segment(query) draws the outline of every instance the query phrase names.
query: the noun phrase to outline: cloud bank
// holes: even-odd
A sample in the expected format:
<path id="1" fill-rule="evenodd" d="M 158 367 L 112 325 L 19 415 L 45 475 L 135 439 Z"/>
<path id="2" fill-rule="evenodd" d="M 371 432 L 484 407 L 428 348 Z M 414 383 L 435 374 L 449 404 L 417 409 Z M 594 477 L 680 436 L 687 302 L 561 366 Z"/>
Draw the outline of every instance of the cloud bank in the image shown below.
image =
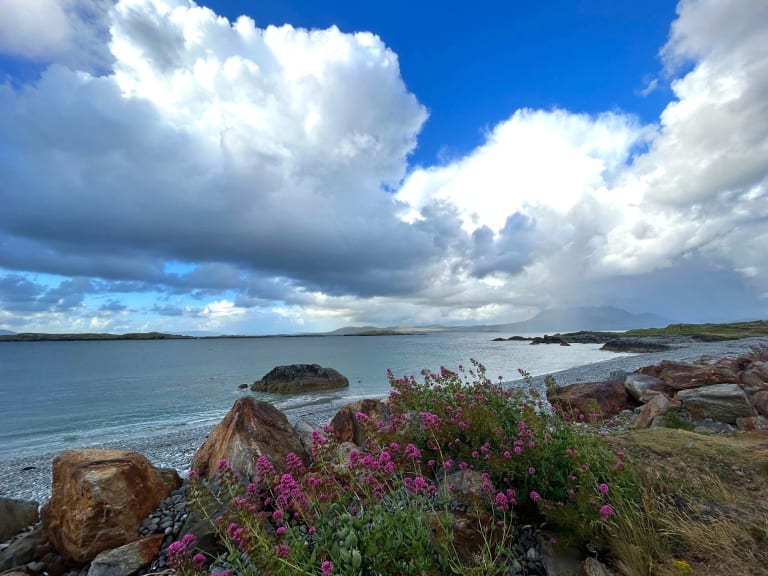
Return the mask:
<path id="1" fill-rule="evenodd" d="M 10 1 L 0 11 L 0 50 L 45 63 L 40 79 L 28 84 L 0 84 L 0 326 L 12 329 L 151 329 L 259 332 L 330 328 L 347 323 L 501 322 L 521 319 L 546 306 L 608 303 L 681 319 L 767 314 L 768 276 L 764 257 L 768 233 L 768 40 L 766 5 L 759 0 L 739 0 L 739 10 L 723 0 L 682 0 L 661 57 L 673 97 L 655 124 L 645 124 L 629 113 L 614 110 L 593 116 L 566 110 L 519 109 L 487 132 L 484 143 L 464 157 L 438 166 L 413 166 L 408 162 L 429 113 L 401 79 L 397 55 L 375 34 L 259 26 L 245 15 L 232 22 L 204 7 L 180 0 L 121 0 L 113 6 L 90 0 Z M 44 8 L 52 19 L 41 42 L 31 46 L 18 31 L 39 29 Z"/>

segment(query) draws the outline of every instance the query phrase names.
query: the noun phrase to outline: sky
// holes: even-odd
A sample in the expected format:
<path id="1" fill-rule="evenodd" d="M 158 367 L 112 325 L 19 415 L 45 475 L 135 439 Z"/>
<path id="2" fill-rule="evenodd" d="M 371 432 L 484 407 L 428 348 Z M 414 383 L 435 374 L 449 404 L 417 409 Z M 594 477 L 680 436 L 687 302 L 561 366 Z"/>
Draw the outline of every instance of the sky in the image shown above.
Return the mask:
<path id="1" fill-rule="evenodd" d="M 515 2 L 360 1 L 128 0 L 0 0 L 0 330 L 51 332 L 135 332 L 259 334 L 323 331 L 349 325 L 497 324 L 527 319 L 543 309 L 608 305 L 688 322 L 768 318 L 768 4 L 763 0 L 522 0 Z"/>

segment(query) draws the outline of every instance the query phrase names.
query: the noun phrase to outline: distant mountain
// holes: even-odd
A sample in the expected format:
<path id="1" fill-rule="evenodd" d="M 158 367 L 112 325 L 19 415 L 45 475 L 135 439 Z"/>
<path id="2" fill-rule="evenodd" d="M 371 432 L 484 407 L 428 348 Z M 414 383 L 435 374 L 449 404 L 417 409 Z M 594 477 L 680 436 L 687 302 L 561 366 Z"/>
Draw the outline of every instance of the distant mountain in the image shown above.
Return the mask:
<path id="1" fill-rule="evenodd" d="M 670 321 L 654 314 L 645 313 L 637 314 L 618 308 L 604 306 L 602 307 L 580 307 L 564 309 L 554 309 L 544 310 L 532 318 L 525 321 L 493 326 L 494 330 L 505 331 L 513 333 L 564 332 L 583 330 L 609 331 L 614 330 L 628 330 L 636 328 L 649 328 L 662 327 L 668 325 Z"/>
<path id="2" fill-rule="evenodd" d="M 15 334 L 15 332 L 8 330 L 0 329 L 0 335 L 11 335 Z"/>

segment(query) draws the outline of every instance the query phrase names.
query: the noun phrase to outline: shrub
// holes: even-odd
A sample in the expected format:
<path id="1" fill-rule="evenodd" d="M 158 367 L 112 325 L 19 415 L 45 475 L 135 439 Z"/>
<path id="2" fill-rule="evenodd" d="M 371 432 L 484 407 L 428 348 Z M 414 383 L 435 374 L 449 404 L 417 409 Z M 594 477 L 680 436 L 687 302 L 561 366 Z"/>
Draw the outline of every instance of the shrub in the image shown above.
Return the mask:
<path id="1" fill-rule="evenodd" d="M 396 378 L 390 373 L 390 423 L 372 422 L 364 413 L 356 416 L 366 435 L 366 446 L 349 454 L 348 464 L 337 464 L 337 444 L 329 434 L 313 434 L 314 465 L 307 470 L 293 454 L 286 459 L 287 472 L 279 476 L 266 457 L 258 460 L 258 481 L 244 487 L 225 463 L 220 467 L 217 494 L 211 494 L 197 482 L 192 491 L 200 510 L 216 509 L 205 499 L 218 498 L 222 515 L 212 518 L 229 553 L 217 561 L 242 574 L 437 574 L 502 573 L 502 561 L 516 556 L 512 535 L 516 524 L 547 521 L 578 544 L 589 542 L 601 547 L 608 544 L 619 511 L 630 509 L 629 502 L 638 497 L 637 484 L 621 453 L 612 452 L 592 427 L 567 420 L 548 405 L 532 388 L 510 390 L 486 378 L 484 367 L 475 361 L 469 370 L 424 372 L 422 382 L 412 377 Z M 464 506 L 475 521 L 482 545 L 469 552 L 458 548 L 453 538 L 457 506 Z M 451 484 L 460 470 L 476 483 L 463 489 Z"/>

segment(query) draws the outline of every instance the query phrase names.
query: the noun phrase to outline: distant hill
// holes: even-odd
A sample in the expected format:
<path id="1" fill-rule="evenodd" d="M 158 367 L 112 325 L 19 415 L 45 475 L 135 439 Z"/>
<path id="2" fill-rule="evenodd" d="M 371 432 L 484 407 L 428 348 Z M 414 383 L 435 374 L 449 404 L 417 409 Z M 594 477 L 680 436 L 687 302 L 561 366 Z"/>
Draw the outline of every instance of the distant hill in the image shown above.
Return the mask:
<path id="1" fill-rule="evenodd" d="M 528 320 L 514 323 L 492 326 L 494 330 L 517 333 L 561 332 L 585 330 L 610 331 L 618 331 L 642 328 L 653 328 L 666 326 L 670 321 L 657 315 L 647 313 L 637 314 L 618 308 L 604 306 L 602 307 L 583 307 L 545 310 Z"/>
<path id="2" fill-rule="evenodd" d="M 0 330 L 0 335 L 11 335 L 15 334 L 15 332 L 7 330 L 1 329 Z"/>
<path id="3" fill-rule="evenodd" d="M 134 333 L 120 334 L 98 333 L 12 333 L 0 335 L 0 341 L 80 341 L 87 340 L 91 341 L 96 340 L 158 340 L 191 338 L 187 336 L 154 332 L 146 333 Z"/>

